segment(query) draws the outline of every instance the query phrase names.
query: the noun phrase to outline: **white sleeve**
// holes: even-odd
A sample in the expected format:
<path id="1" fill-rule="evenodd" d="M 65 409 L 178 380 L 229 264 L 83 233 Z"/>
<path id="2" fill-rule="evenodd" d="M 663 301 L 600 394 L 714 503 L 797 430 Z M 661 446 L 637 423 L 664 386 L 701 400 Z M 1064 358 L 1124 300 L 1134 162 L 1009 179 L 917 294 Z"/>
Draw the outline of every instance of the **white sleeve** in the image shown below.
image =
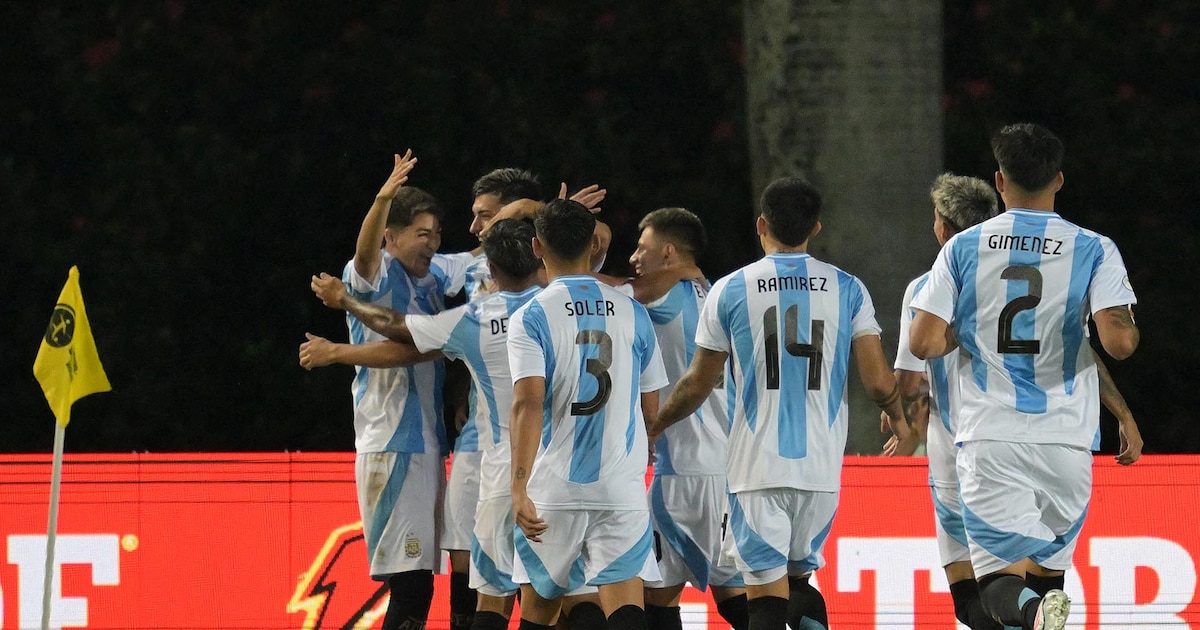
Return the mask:
<path id="1" fill-rule="evenodd" d="M 910 349 L 910 332 L 913 316 L 910 305 L 913 300 L 920 277 L 909 283 L 907 287 L 902 301 L 900 315 L 899 338 L 894 368 L 914 372 L 924 372 L 926 366 L 924 360 L 919 359 L 913 355 Z"/>
<path id="2" fill-rule="evenodd" d="M 731 342 L 726 330 L 722 324 L 721 311 L 722 296 L 724 295 L 728 282 L 729 275 L 717 282 L 709 293 L 700 312 L 695 339 L 697 345 L 713 351 L 731 353 Z"/>
<path id="3" fill-rule="evenodd" d="M 384 251 L 381 261 L 374 278 L 365 278 L 358 273 L 352 258 L 345 266 L 342 279 L 348 286 L 353 291 L 359 294 L 376 292 L 380 289 L 384 272 L 391 257 Z"/>
<path id="4" fill-rule="evenodd" d="M 852 339 L 867 335 L 880 335 L 881 329 L 875 317 L 875 311 L 871 297 L 864 284 L 856 277 L 852 277 L 854 286 L 856 286 L 861 295 L 861 304 L 851 321 L 852 331 Z"/>
<path id="5" fill-rule="evenodd" d="M 541 341 L 530 334 L 530 325 L 535 324 L 539 319 L 544 322 L 544 317 L 539 318 L 537 313 L 531 313 L 527 303 L 515 312 L 509 321 L 508 338 L 508 359 L 513 384 L 525 377 L 536 377 L 551 378 L 545 372 L 545 356 Z M 546 343 L 551 343 L 547 338 Z"/>
<path id="6" fill-rule="evenodd" d="M 422 315 L 418 314 L 406 315 L 405 322 L 413 338 L 415 347 L 422 352 L 428 352 L 434 350 L 441 350 L 448 356 L 452 358 L 461 358 L 452 348 L 446 347 L 454 330 L 464 315 L 465 307 L 460 307 L 434 315 Z"/>
<path id="7" fill-rule="evenodd" d="M 1089 300 L 1093 314 L 1107 308 L 1136 304 L 1137 300 L 1131 284 L 1121 255 L 1114 242 L 1108 238 L 1102 238 L 1103 259 L 1093 275 L 1089 291 Z"/>
<path id="8" fill-rule="evenodd" d="M 639 388 L 642 393 L 657 391 L 667 386 L 669 382 L 655 332 L 649 314 L 643 306 L 633 301 L 635 307 L 637 331 L 640 345 L 650 350 L 649 359 L 642 362 L 639 383 Z"/>
<path id="9" fill-rule="evenodd" d="M 476 258 L 470 251 L 451 254 L 435 254 L 431 264 L 437 265 L 445 274 L 447 279 L 444 294 L 448 296 L 457 295 L 465 285 L 467 269 Z"/>
<path id="10" fill-rule="evenodd" d="M 957 244 L 967 242 L 959 239 L 959 235 L 955 235 L 941 250 L 930 272 L 925 287 L 912 299 L 911 308 L 926 311 L 949 323 L 953 323 L 959 292 L 957 283 L 953 276 L 951 264 L 951 255 L 958 249 Z"/>

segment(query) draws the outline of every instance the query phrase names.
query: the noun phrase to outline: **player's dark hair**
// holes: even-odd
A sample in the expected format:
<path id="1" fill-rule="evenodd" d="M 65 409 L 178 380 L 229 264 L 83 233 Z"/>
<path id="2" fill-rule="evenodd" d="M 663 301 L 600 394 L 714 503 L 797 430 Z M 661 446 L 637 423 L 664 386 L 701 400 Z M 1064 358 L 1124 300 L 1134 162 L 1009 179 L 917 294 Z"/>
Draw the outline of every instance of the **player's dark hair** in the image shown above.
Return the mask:
<path id="1" fill-rule="evenodd" d="M 644 230 L 648 227 L 653 229 L 656 236 L 668 240 L 674 244 L 688 256 L 694 259 L 702 252 L 706 245 L 706 235 L 704 227 L 699 217 L 684 208 L 676 207 L 668 207 L 655 210 L 647 214 L 638 224 L 638 230 Z"/>
<path id="2" fill-rule="evenodd" d="M 532 223 L 526 220 L 504 219 L 493 224 L 482 240 L 483 249 L 489 260 L 503 273 L 514 279 L 523 279 L 536 272 L 541 263 L 532 251 L 532 241 L 535 235 L 535 230 Z"/>
<path id="3" fill-rule="evenodd" d="M 991 139 L 993 154 L 1005 178 L 1027 192 L 1037 192 L 1046 188 L 1062 169 L 1062 163 L 1065 149 L 1060 139 L 1046 128 L 1032 123 L 1019 123 L 1003 127 Z"/>
<path id="4" fill-rule="evenodd" d="M 761 196 L 759 214 L 765 218 L 768 230 L 773 237 L 785 246 L 794 247 L 801 245 L 809 238 L 818 220 L 821 206 L 821 197 L 815 188 L 805 180 L 794 177 L 784 177 L 774 181 L 766 187 Z"/>
<path id="5" fill-rule="evenodd" d="M 493 194 L 497 196 L 501 204 L 507 204 L 520 199 L 542 200 L 542 191 L 540 183 L 535 175 L 531 171 L 515 168 L 498 168 L 479 178 L 472 187 L 472 196 L 477 197 L 487 194 Z"/>
<path id="6" fill-rule="evenodd" d="M 998 203 L 996 194 L 991 184 L 975 177 L 955 175 L 951 173 L 943 173 L 936 178 L 930 190 L 930 197 L 935 210 L 956 232 L 980 223 L 998 214 Z"/>
<path id="7" fill-rule="evenodd" d="M 444 215 L 440 204 L 434 196 L 416 187 L 405 186 L 400 188 L 392 199 L 386 223 L 387 228 L 402 229 L 412 225 L 420 214 L 430 214 L 439 219 Z"/>
<path id="8" fill-rule="evenodd" d="M 595 229 L 595 219 L 590 211 L 584 206 L 576 201 L 564 199 L 554 199 L 549 202 L 535 215 L 534 222 L 537 235 L 542 244 L 558 257 L 564 260 L 573 260 L 588 255 Z"/>

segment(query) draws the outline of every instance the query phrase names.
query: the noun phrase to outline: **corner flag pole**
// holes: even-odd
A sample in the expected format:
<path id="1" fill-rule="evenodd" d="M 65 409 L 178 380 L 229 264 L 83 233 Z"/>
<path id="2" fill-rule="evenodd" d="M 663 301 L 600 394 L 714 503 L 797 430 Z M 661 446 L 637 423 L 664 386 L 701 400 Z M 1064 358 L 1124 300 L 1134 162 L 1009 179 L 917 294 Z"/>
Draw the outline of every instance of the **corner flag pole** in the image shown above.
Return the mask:
<path id="1" fill-rule="evenodd" d="M 65 426 L 56 423 L 51 488 L 48 523 L 48 534 L 46 544 L 46 558 L 43 582 L 41 630 L 49 630 L 52 584 L 55 573 L 54 562 L 60 487 L 65 435 Z"/>
<path id="2" fill-rule="evenodd" d="M 94 393 L 111 391 L 111 387 L 99 358 L 79 287 L 79 270 L 73 266 L 69 270 L 68 279 L 59 297 L 34 362 L 33 371 L 56 418 L 56 423 L 42 607 L 41 629 L 49 630 L 52 586 L 56 573 L 54 558 L 65 433 L 69 421 L 72 404 L 79 399 Z"/>

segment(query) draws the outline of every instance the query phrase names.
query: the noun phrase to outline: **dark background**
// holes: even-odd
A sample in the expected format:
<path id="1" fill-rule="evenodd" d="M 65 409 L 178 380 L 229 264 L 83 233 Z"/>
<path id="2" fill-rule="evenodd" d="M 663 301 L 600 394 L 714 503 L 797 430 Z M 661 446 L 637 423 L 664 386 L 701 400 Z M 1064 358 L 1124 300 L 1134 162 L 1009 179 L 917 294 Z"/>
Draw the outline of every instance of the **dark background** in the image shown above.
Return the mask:
<path id="1" fill-rule="evenodd" d="M 435 193 L 447 208 L 443 251 L 474 247 L 468 231 L 471 181 L 494 167 L 516 165 L 539 171 L 548 194 L 566 180 L 574 189 L 596 181 L 610 189 L 603 214 L 616 233 L 606 270 L 625 274 L 640 215 L 662 205 L 685 205 L 704 217 L 712 243 L 700 263 L 714 279 L 759 255 L 753 233 L 739 5 L 722 0 L 417 2 L 341 5 L 271 1 L 236 3 L 170 2 L 0 3 L 6 34 L 0 44 L 0 266 L 0 452 L 47 452 L 52 445 L 53 419 L 30 369 L 51 311 L 72 263 L 79 266 L 88 314 L 113 391 L 77 402 L 66 441 L 68 452 L 352 450 L 350 367 L 301 370 L 295 356 L 305 330 L 343 341 L 345 320 L 313 299 L 307 285 L 312 272 L 338 272 L 351 255 L 360 220 L 391 167 L 391 154 L 411 147 L 420 161 L 409 182 Z M 1200 452 L 1196 352 L 1196 277 L 1200 64 L 1197 2 L 1141 3 L 1048 1 L 1019 15 L 1001 12 L 1009 3 L 946 2 L 944 31 L 945 168 L 990 179 L 994 167 L 986 139 L 999 124 L 1028 120 L 1048 125 L 1067 143 L 1066 184 L 1058 203 L 1063 216 L 1115 238 L 1138 292 L 1142 346 L 1133 359 L 1109 365 L 1141 425 L 1148 452 Z M 1107 422 L 1106 450 L 1116 448 Z M 851 272 L 853 254 L 838 257 Z"/>

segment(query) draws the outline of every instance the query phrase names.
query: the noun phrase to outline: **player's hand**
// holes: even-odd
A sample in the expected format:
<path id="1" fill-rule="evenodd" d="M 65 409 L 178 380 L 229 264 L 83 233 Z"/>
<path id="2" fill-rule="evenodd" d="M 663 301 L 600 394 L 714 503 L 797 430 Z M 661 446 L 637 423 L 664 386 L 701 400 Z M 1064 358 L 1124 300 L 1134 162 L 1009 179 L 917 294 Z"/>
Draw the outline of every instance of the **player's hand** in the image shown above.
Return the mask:
<path id="1" fill-rule="evenodd" d="M 513 201 L 503 206 L 489 219 L 484 224 L 481 229 L 479 237 L 482 239 L 487 233 L 493 225 L 499 221 L 507 219 L 532 219 L 536 214 L 544 205 L 542 202 L 531 199 L 524 198 Z"/>
<path id="2" fill-rule="evenodd" d="M 343 308 L 344 300 L 347 295 L 347 289 L 345 285 L 341 280 L 326 273 L 322 272 L 319 276 L 312 276 L 310 284 L 310 288 L 314 293 L 326 306 L 339 309 Z"/>
<path id="3" fill-rule="evenodd" d="M 388 199 L 392 199 L 407 180 L 409 174 L 417 162 L 417 158 L 413 157 L 411 149 L 408 149 L 404 155 L 394 154 L 394 165 L 393 170 L 377 194 L 377 198 Z"/>
<path id="4" fill-rule="evenodd" d="M 544 520 L 538 516 L 537 509 L 527 495 L 520 495 L 513 493 L 513 500 L 514 516 L 516 522 L 528 540 L 535 542 L 541 542 L 540 536 L 548 529 Z"/>
<path id="5" fill-rule="evenodd" d="M 909 456 L 914 454 L 919 444 L 918 440 L 911 436 L 905 439 L 902 439 L 893 434 L 888 440 L 881 454 L 888 457 Z"/>
<path id="6" fill-rule="evenodd" d="M 602 209 L 599 205 L 606 196 L 608 190 L 600 188 L 598 184 L 593 184 L 582 189 L 568 198 L 583 205 L 594 213 L 599 213 Z M 567 184 L 562 182 L 560 188 L 559 199 L 566 199 Z"/>
<path id="7" fill-rule="evenodd" d="M 334 349 L 336 345 L 327 339 L 308 333 L 304 333 L 308 340 L 300 345 L 299 352 L 299 364 L 307 370 L 317 367 L 327 366 L 334 362 Z"/>
<path id="8" fill-rule="evenodd" d="M 1118 463 L 1122 465 L 1130 465 L 1134 463 L 1139 459 L 1142 452 L 1143 442 L 1138 428 L 1136 422 L 1131 419 L 1120 423 L 1119 427 L 1120 443 L 1120 451 L 1115 458 Z"/>

